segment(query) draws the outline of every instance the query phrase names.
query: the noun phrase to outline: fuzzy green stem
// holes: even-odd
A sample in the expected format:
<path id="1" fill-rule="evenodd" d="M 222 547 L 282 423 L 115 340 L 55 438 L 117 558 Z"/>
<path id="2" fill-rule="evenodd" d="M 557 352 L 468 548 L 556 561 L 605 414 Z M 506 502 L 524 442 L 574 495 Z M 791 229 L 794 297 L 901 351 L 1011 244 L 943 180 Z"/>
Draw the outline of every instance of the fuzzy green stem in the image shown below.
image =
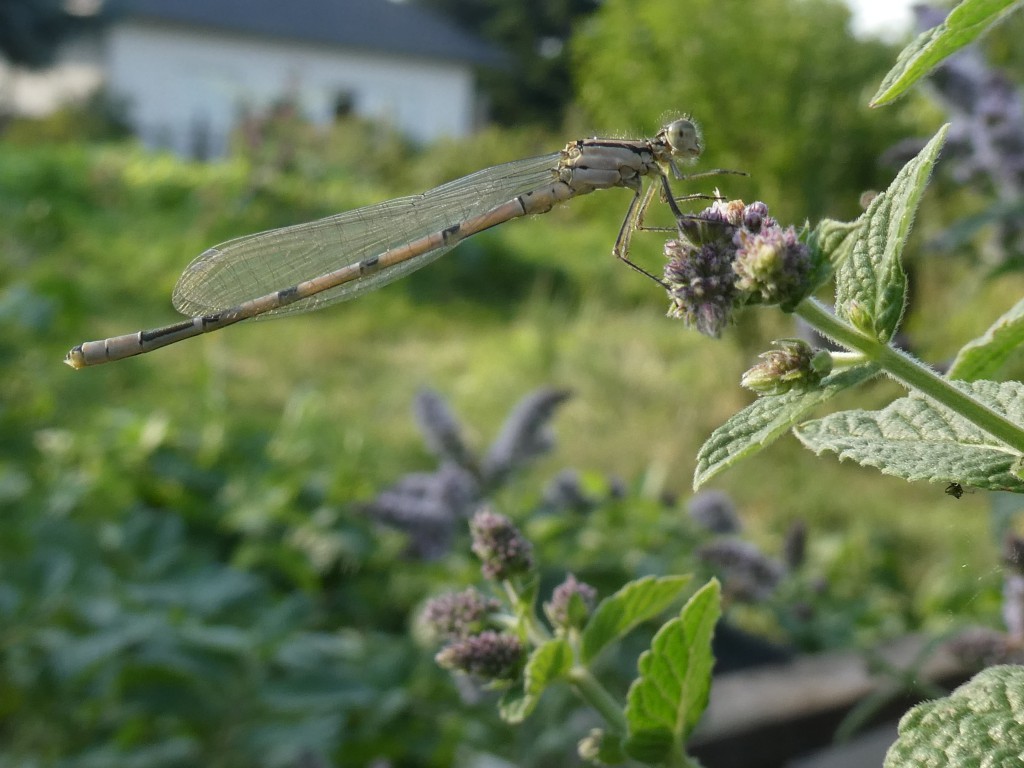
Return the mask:
<path id="1" fill-rule="evenodd" d="M 516 617 L 525 620 L 525 626 L 528 637 L 532 643 L 539 646 L 551 639 L 551 634 L 543 624 L 538 620 L 532 604 L 522 598 L 515 584 L 508 580 L 503 580 L 502 585 L 511 604 Z"/>
<path id="2" fill-rule="evenodd" d="M 1020 453 L 1024 453 L 1024 429 L 957 387 L 923 363 L 888 345 L 864 335 L 851 325 L 835 316 L 814 298 L 803 300 L 794 312 L 820 332 L 848 348 L 862 354 L 866 361 L 872 362 L 909 389 L 919 391 L 963 417 Z"/>
<path id="3" fill-rule="evenodd" d="M 601 715 L 608 725 L 610 730 L 619 735 L 625 735 L 628 725 L 624 715 L 622 706 L 591 674 L 587 668 L 577 665 L 570 670 L 567 676 L 569 682 L 577 693 Z"/>
<path id="4" fill-rule="evenodd" d="M 838 372 L 862 365 L 869 361 L 861 354 L 857 352 L 832 352 L 831 355 L 833 364 L 832 369 L 833 372 Z"/>

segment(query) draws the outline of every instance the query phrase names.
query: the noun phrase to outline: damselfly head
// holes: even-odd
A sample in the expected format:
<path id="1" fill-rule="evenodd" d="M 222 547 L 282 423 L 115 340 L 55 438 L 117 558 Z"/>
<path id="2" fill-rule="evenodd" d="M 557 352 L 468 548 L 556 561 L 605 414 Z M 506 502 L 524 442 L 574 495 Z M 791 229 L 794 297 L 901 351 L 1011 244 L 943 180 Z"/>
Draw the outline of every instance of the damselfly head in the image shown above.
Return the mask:
<path id="1" fill-rule="evenodd" d="M 665 126 L 657 137 L 667 145 L 673 157 L 684 159 L 696 159 L 701 153 L 703 148 L 699 131 L 695 123 L 686 118 L 680 118 Z"/>

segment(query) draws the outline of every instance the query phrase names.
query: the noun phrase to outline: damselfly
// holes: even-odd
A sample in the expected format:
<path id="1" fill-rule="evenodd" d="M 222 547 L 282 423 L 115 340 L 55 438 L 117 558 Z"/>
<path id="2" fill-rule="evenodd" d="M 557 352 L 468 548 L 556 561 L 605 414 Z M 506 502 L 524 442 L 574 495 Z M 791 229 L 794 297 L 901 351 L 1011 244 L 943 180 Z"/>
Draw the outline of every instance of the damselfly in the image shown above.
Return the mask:
<path id="1" fill-rule="evenodd" d="M 494 166 L 442 185 L 423 194 L 395 199 L 311 222 L 244 236 L 206 250 L 187 267 L 173 291 L 173 305 L 189 319 L 172 325 L 80 344 L 69 351 L 64 361 L 75 369 L 137 355 L 248 319 L 310 311 L 353 298 L 380 287 L 430 263 L 468 237 L 517 217 L 547 212 L 558 203 L 600 189 L 623 187 L 635 192 L 613 248 L 613 255 L 652 278 L 654 277 L 628 260 L 629 243 L 655 193 L 660 191 L 676 217 L 682 216 L 669 184 L 668 173 L 683 179 L 677 163 L 695 160 L 703 149 L 698 129 L 689 118 L 672 121 L 650 140 L 588 139 L 573 141 L 560 152 Z M 644 192 L 641 178 L 652 178 Z M 707 171 L 701 177 L 723 171 Z"/>

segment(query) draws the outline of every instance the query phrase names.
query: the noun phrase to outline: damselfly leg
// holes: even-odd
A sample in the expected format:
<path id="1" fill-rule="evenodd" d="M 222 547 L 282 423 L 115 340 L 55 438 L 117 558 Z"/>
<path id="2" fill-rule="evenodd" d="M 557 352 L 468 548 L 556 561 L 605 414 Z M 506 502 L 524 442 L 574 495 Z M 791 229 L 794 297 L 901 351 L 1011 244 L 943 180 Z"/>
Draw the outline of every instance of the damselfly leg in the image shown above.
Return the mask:
<path id="1" fill-rule="evenodd" d="M 677 222 L 695 216 L 682 212 L 678 203 L 696 200 L 722 200 L 722 196 L 699 193 L 675 197 L 666 173 L 661 173 L 642 190 L 638 180 L 634 196 L 627 211 L 613 247 L 613 256 L 634 270 L 664 287 L 664 281 L 633 262 L 629 256 L 632 236 L 635 231 L 668 232 L 676 232 L 679 227 L 646 226 L 644 220 L 655 194 L 660 192 L 659 199 L 668 206 Z M 746 172 L 724 169 L 716 169 L 689 175 L 676 174 L 680 181 L 689 181 L 719 175 L 736 175 L 747 176 Z"/>

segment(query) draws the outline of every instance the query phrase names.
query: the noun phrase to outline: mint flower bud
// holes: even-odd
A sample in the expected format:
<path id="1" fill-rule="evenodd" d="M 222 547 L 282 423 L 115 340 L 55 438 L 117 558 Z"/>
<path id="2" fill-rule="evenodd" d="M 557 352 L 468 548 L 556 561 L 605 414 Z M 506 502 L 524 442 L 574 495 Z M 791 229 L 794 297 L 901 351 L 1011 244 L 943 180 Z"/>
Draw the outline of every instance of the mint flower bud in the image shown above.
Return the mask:
<path id="1" fill-rule="evenodd" d="M 525 652 L 522 643 L 514 636 L 493 631 L 486 631 L 479 634 L 459 639 L 442 649 L 435 657 L 435 661 L 443 668 L 454 671 L 460 671 L 485 680 L 511 680 L 516 678 L 524 660 Z"/>
<path id="2" fill-rule="evenodd" d="M 577 745 L 577 753 L 583 762 L 600 766 L 621 764 L 627 762 L 628 758 L 623 750 L 620 738 L 607 734 L 603 729 L 595 728 L 590 731 L 588 735 L 582 738 Z"/>
<path id="3" fill-rule="evenodd" d="M 759 232 L 764 228 L 774 228 L 778 227 L 777 221 L 772 217 L 768 215 L 768 208 L 766 204 L 762 202 L 755 202 L 744 208 L 742 220 L 742 227 L 752 232 Z"/>
<path id="4" fill-rule="evenodd" d="M 577 746 L 577 753 L 584 762 L 596 764 L 600 755 L 602 742 L 604 737 L 604 732 L 600 729 L 591 729 L 589 734 L 581 739 Z"/>
<path id="5" fill-rule="evenodd" d="M 482 562 L 482 572 L 485 577 L 492 580 L 504 580 L 516 575 L 527 573 L 532 567 L 533 563 L 531 544 L 514 525 L 509 518 L 485 508 L 475 514 L 470 523 L 470 529 L 472 540 L 472 550 Z"/>
<path id="6" fill-rule="evenodd" d="M 816 350 L 800 339 L 784 339 L 772 342 L 779 348 L 762 353 L 759 357 L 762 361 L 744 373 L 741 379 L 741 385 L 761 395 L 780 395 L 797 387 L 806 388 L 816 387 L 832 368 L 832 358 L 827 350 Z"/>
<path id="7" fill-rule="evenodd" d="M 746 296 L 747 303 L 783 304 L 798 301 L 804 295 L 811 268 L 811 258 L 808 246 L 799 241 L 796 231 L 792 226 L 785 229 L 774 227 L 763 227 L 757 232 L 745 229 L 738 230 L 734 239 L 737 249 L 733 268 L 738 278 L 736 284 L 737 290 Z"/>
<path id="8" fill-rule="evenodd" d="M 435 637 L 447 640 L 465 637 L 482 632 L 487 628 L 491 615 L 499 610 L 500 604 L 496 599 L 487 597 L 471 587 L 461 592 L 451 592 L 432 599 L 426 605 L 421 615 L 421 622 Z"/>
<path id="9" fill-rule="evenodd" d="M 702 213 L 700 217 L 708 221 L 721 221 L 734 227 L 738 227 L 742 226 L 745 218 L 746 207 L 742 200 L 725 200 L 717 199 Z"/>
<path id="10" fill-rule="evenodd" d="M 556 628 L 565 629 L 582 627 L 595 605 L 597 594 L 596 589 L 585 583 L 578 581 L 573 574 L 568 574 L 564 582 L 553 590 L 551 601 L 545 604 L 545 612 L 551 622 Z"/>

